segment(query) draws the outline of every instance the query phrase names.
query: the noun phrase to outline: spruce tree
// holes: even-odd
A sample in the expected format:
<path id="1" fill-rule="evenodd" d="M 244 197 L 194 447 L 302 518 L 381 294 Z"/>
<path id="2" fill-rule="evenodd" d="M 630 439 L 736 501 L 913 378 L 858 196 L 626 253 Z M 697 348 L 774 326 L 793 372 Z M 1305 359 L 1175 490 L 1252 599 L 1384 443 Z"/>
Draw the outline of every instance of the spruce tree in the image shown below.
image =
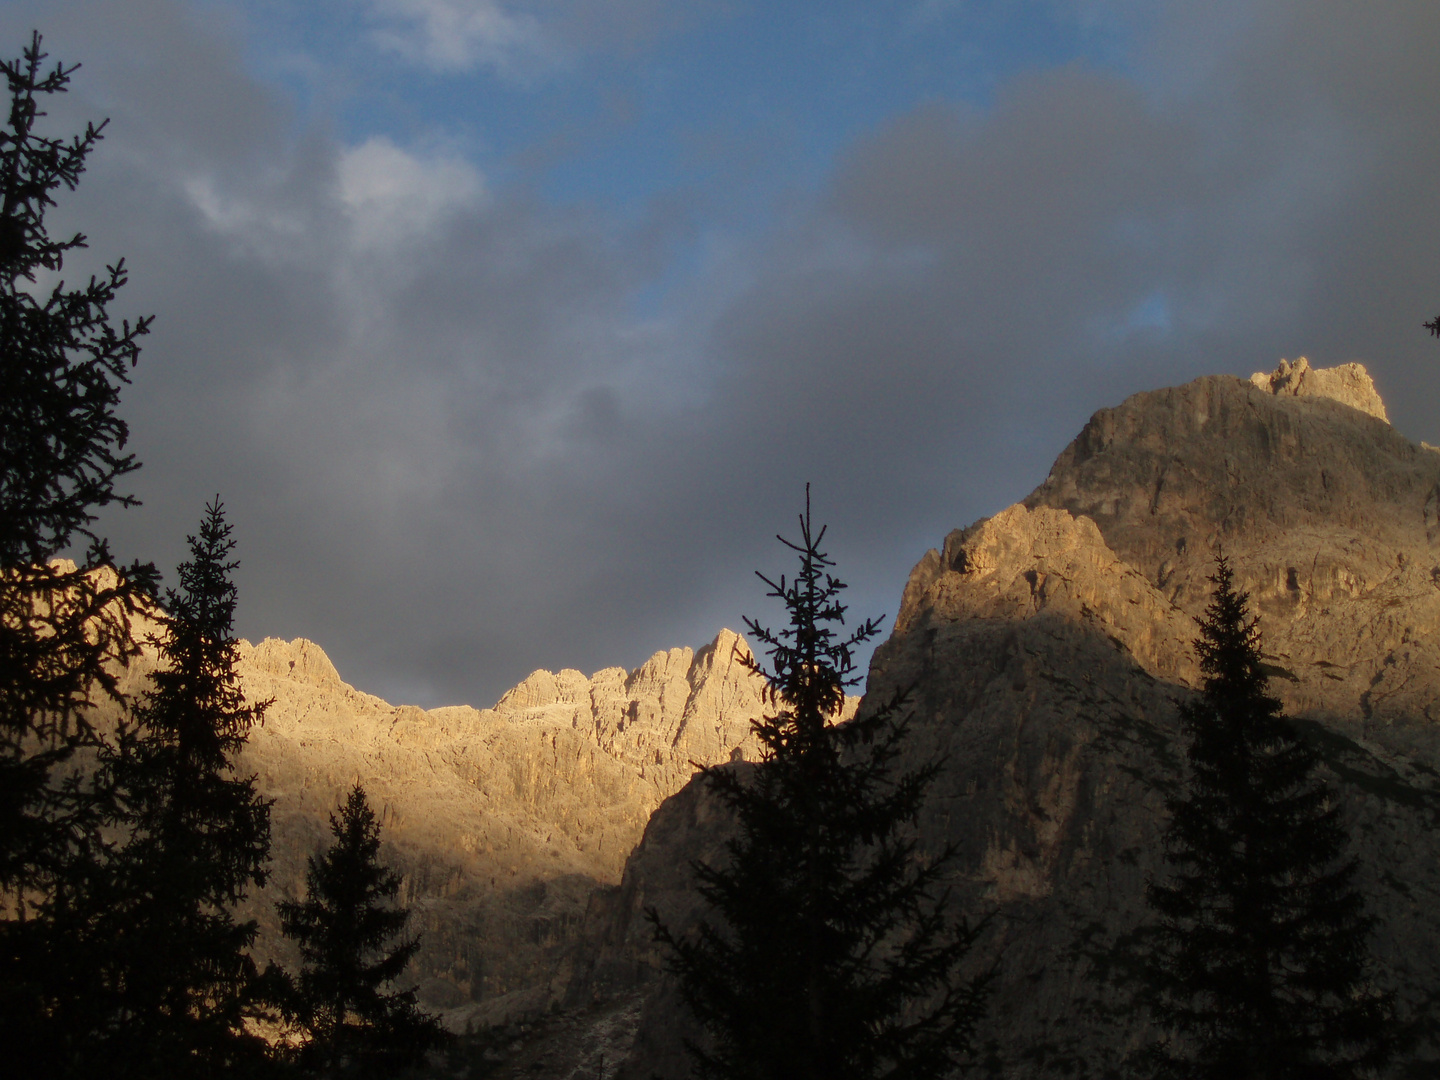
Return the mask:
<path id="1" fill-rule="evenodd" d="M 948 1076 L 967 1059 L 975 1026 L 984 1013 L 993 968 L 964 979 L 959 972 L 981 929 L 949 914 L 942 884 L 954 849 L 924 859 L 914 836 L 918 813 L 941 762 L 903 773 L 896 768 L 908 727 L 904 693 L 844 724 L 837 724 L 847 688 L 857 683 L 852 652 L 881 629 L 874 618 L 844 634 L 843 583 L 829 572 L 834 564 L 821 547 L 826 530 L 812 531 L 808 489 L 799 542 L 780 540 L 799 555 L 795 579 L 759 577 L 788 610 L 789 625 L 776 633 L 747 618 L 746 623 L 769 657 L 769 666 L 751 663 L 767 680 L 776 709 L 752 725 L 764 751 L 753 771 L 726 765 L 704 769 L 704 781 L 734 813 L 737 829 L 724 864 L 693 866 L 709 914 L 692 935 L 676 936 L 649 910 L 658 940 L 666 946 L 683 1000 L 710 1036 L 707 1044 L 688 1043 L 696 1076 L 716 1080 L 846 1080 Z"/>
<path id="2" fill-rule="evenodd" d="M 1222 557 L 1212 580 L 1215 588 L 1196 643 L 1204 676 L 1203 694 L 1181 710 L 1190 766 L 1187 784 L 1167 802 L 1171 817 L 1165 839 L 1170 877 L 1148 887 L 1148 903 L 1159 916 L 1152 967 L 1154 1016 L 1169 1036 L 1151 1055 L 1159 1074 L 1193 1080 L 1341 1080 L 1368 1075 L 1391 1055 L 1391 998 L 1370 988 L 1367 941 L 1372 926 L 1356 884 L 1357 862 L 1345 855 L 1348 840 L 1333 791 L 1315 775 L 1319 758 L 1283 715 L 1280 702 L 1268 693 L 1257 619 L 1248 614 L 1247 594 L 1236 592 L 1231 567 Z"/>
<path id="3" fill-rule="evenodd" d="M 237 921 L 232 907 L 266 880 L 270 841 L 269 802 L 256 793 L 255 778 L 237 773 L 238 754 L 269 702 L 247 702 L 236 672 L 237 644 L 232 631 L 237 592 L 232 582 L 234 541 L 219 498 L 206 506 L 198 535 L 188 537 L 191 559 L 178 568 L 180 589 L 168 592 L 153 686 L 135 711 L 136 722 L 109 760 L 115 783 L 124 798 L 129 837 L 114 859 L 115 905 L 105 925 L 113 944 L 114 1026 L 100 1040 L 110 1076 L 209 1076 L 249 1064 L 263 1056 L 264 1046 L 245 1030 L 246 1019 L 258 1011 L 258 974 L 248 952 L 258 931 L 254 920 Z"/>
<path id="4" fill-rule="evenodd" d="M 382 988 L 398 979 L 420 945 L 417 938 L 387 948 L 409 919 L 409 909 L 393 904 L 401 883 L 400 875 L 379 865 L 380 828 L 358 782 L 337 815 L 329 817 L 334 844 L 307 863 L 307 899 L 279 904 L 283 933 L 298 942 L 304 963 L 293 988 L 289 1010 L 308 1038 L 299 1055 L 303 1067 L 329 1075 L 380 1076 L 422 1060 L 426 1052 L 448 1038 L 435 1019 L 418 1008 L 413 989 L 387 991 Z"/>
<path id="5" fill-rule="evenodd" d="M 93 755 L 105 742 L 93 719 L 99 704 L 124 705 L 115 676 L 138 651 L 130 622 L 155 585 L 153 567 L 116 567 L 104 540 L 92 530 L 98 509 L 136 504 L 118 485 L 139 463 L 123 450 L 129 433 L 116 408 L 151 320 L 115 321 L 107 309 L 126 280 L 123 260 L 79 287 L 40 279 L 63 271 L 67 255 L 86 246 L 84 235 L 52 239 L 45 222 L 59 188 L 74 190 L 105 125 L 91 125 L 68 141 L 39 131 L 45 98 L 65 91 L 74 67 L 47 64 L 38 33 L 19 59 L 0 62 L 10 105 L 0 132 L 0 1040 L 10 1067 L 42 1074 L 65 1070 L 73 1049 L 71 1018 L 95 1007 L 104 949 L 93 932 L 94 900 L 109 846 L 104 826 L 114 817 L 113 799 L 94 782 Z"/>

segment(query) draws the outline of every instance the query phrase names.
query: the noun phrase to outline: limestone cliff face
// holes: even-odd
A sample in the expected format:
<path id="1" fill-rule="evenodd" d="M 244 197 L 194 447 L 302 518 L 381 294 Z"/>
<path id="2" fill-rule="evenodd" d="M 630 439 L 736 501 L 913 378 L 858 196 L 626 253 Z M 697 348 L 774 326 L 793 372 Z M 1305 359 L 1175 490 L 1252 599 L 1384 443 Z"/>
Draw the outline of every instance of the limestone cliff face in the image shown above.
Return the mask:
<path id="1" fill-rule="evenodd" d="M 411 928 L 422 931 L 422 949 L 410 976 L 420 983 L 422 1000 L 459 1026 L 543 1003 L 595 886 L 615 883 L 655 808 L 688 781 L 696 766 L 756 755 L 748 721 L 761 713 L 761 681 L 743 666 L 749 648 L 740 636 L 725 630 L 706 648 L 662 651 L 634 671 L 611 668 L 587 677 L 577 671 L 535 672 L 490 709 L 396 707 L 345 684 L 319 646 L 304 640 L 242 643 L 239 672 L 251 700 L 273 699 L 263 726 L 252 731 L 241 767 L 258 775 L 260 791 L 273 800 L 273 882 L 249 907 L 265 929 L 262 950 L 288 955 L 276 932 L 272 900 L 294 895 L 302 885 L 306 857 L 330 840 L 326 820 L 353 782 L 363 783 L 383 825 L 384 857 L 405 874 L 404 899 L 416 909 Z"/>
<path id="2" fill-rule="evenodd" d="M 921 822 L 925 846 L 959 845 L 954 902 L 973 915 L 996 912 L 986 957 L 1000 955 L 1003 975 L 981 1042 L 992 1042 L 1007 1076 L 1100 1076 L 1145 1034 L 1108 979 L 1124 953 L 1120 947 L 1144 916 L 1144 882 L 1159 873 L 1165 797 L 1184 775 L 1177 709 L 1199 681 L 1192 644 L 1218 550 L 1226 553 L 1260 613 L 1273 688 L 1323 753 L 1349 822 L 1371 910 L 1379 920 L 1374 946 L 1387 982 L 1416 1010 L 1440 993 L 1440 654 L 1440 455 L 1393 432 L 1363 367 L 1314 371 L 1301 361 L 1250 381 L 1220 376 L 1141 395 L 1096 414 L 1028 499 L 951 535 L 911 573 L 892 638 L 874 654 L 868 692 L 880 699 L 897 686 L 915 687 L 912 762 L 944 753 L 949 763 Z M 571 988 L 576 1001 L 626 985 L 652 986 L 626 1076 L 684 1075 L 678 1035 L 685 1027 L 638 914 L 651 903 L 675 926 L 695 918 L 685 863 L 719 856 L 726 821 L 694 783 L 659 808 L 617 889 L 596 898 L 584 931 L 588 950 Z"/>

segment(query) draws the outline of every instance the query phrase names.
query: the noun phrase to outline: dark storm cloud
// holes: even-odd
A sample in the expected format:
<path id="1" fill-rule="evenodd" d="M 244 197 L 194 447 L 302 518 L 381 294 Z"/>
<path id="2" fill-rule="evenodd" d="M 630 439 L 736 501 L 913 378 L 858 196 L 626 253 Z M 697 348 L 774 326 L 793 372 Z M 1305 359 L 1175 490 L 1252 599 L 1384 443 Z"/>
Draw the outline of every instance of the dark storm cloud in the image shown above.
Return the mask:
<path id="1" fill-rule="evenodd" d="M 631 224 L 497 187 L 444 145 L 343 144 L 326 131 L 298 127 L 284 100 L 247 75 L 233 30 L 176 3 L 12 4 L 0 13 L 0 37 L 16 46 L 38 24 L 56 55 L 86 63 L 55 123 L 111 114 L 113 131 L 60 218 L 91 233 L 95 259 L 126 255 L 135 274 L 121 307 L 159 315 L 126 409 L 145 468 L 135 484 L 147 506 L 106 522 L 122 550 L 173 564 L 206 496 L 223 492 L 242 543 L 242 633 L 309 636 L 323 644 L 348 680 L 398 699 L 486 703 L 533 667 L 635 665 L 654 648 L 699 641 L 761 607 L 751 568 L 784 568 L 773 532 L 789 527 L 808 479 L 854 588 L 855 612 L 893 611 L 905 572 L 944 532 L 1023 497 L 1093 410 L 1133 392 L 1220 370 L 1243 374 L 1306 352 L 1316 363 L 1367 361 L 1402 432 L 1440 443 L 1435 345 L 1418 326 L 1439 311 L 1440 77 L 1423 49 L 1440 31 L 1436 6 L 1260 3 L 1156 8 L 1125 75 L 1069 67 L 1012 79 L 984 111 L 940 102 L 893 119 L 849 146 L 817 198 L 798 198 L 763 237 L 717 239 L 707 262 L 651 313 L 637 315 L 636 292 L 665 272 L 668 246 L 685 213 Z"/>

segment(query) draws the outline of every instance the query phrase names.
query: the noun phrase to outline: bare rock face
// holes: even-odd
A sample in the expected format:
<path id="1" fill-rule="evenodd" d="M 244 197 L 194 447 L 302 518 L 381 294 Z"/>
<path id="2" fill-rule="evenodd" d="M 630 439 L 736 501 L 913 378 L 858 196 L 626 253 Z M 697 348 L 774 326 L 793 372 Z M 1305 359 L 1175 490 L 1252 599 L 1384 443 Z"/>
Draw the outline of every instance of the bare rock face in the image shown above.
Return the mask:
<path id="1" fill-rule="evenodd" d="M 1309 373 L 1332 376 L 1340 397 L 1272 396 L 1225 377 L 1205 378 L 1179 388 L 1135 396 L 1116 409 L 1100 411 L 1058 459 L 1048 479 L 1024 503 L 1031 508 L 1050 507 L 1092 519 L 1108 547 L 1179 611 L 1197 616 L 1208 599 L 1215 554 L 1224 549 L 1262 616 L 1265 650 L 1276 662 L 1275 688 L 1293 714 L 1356 725 L 1355 735 L 1402 747 L 1416 741 L 1435 756 L 1440 684 L 1440 602 L 1440 455 L 1404 439 L 1377 415 L 1341 403 L 1374 395 L 1367 376 L 1342 369 Z M 1188 652 L 1188 633 L 1169 646 L 1176 657 Z"/>
<path id="2" fill-rule="evenodd" d="M 409 977 L 419 982 L 421 1000 L 458 1028 L 544 1007 L 596 886 L 614 884 L 656 806 L 686 783 L 696 767 L 757 754 L 749 722 L 761 712 L 762 681 L 744 666 L 749 648 L 740 636 L 724 630 L 708 647 L 659 652 L 634 672 L 612 667 L 587 678 L 578 671 L 535 672 L 490 709 L 395 707 L 346 685 L 319 646 L 304 640 L 242 643 L 239 670 L 250 700 L 273 699 L 263 725 L 252 731 L 241 768 L 256 773 L 260 792 L 273 799 L 273 881 L 248 907 L 263 925 L 262 954 L 294 959 L 279 936 L 272 901 L 297 895 L 303 884 L 306 858 L 330 841 L 327 819 L 356 780 L 363 784 L 383 826 L 382 857 L 404 873 L 403 900 L 414 907 L 411 928 L 422 933 L 422 948 Z"/>
<path id="3" fill-rule="evenodd" d="M 872 660 L 867 700 L 883 700 L 896 686 L 914 686 L 910 763 L 947 756 L 921 825 L 926 848 L 959 845 L 953 902 L 973 917 L 996 913 L 980 962 L 999 955 L 1003 973 L 981 1041 L 994 1068 L 1007 1077 L 1101 1077 L 1147 1034 L 1116 980 L 1145 911 L 1144 883 L 1164 871 L 1160 856 L 1166 797 L 1184 777 L 1177 708 L 1196 688 L 1195 621 L 1208 601 L 1215 556 L 1223 549 L 1260 614 L 1272 689 L 1318 748 L 1344 808 L 1370 909 L 1379 918 L 1373 947 L 1384 981 L 1417 1013 L 1440 994 L 1440 606 L 1440 456 L 1391 430 L 1368 377 L 1358 365 L 1318 371 L 1299 361 L 1251 382 L 1219 376 L 1135 397 L 1096 414 L 1026 501 L 947 537 L 919 561 L 907 585 L 893 635 Z M 651 904 L 676 928 L 693 923 L 698 911 L 686 867 L 692 858 L 722 858 L 726 819 L 693 782 L 657 810 L 617 889 L 596 895 L 583 933 L 588 946 L 572 980 L 571 1000 L 651 987 L 625 1076 L 686 1075 L 680 1037 L 687 1028 L 640 913 Z"/>
<path id="4" fill-rule="evenodd" d="M 1306 357 L 1300 357 L 1293 364 L 1283 358 L 1273 373 L 1257 372 L 1251 376 L 1251 383 L 1260 389 L 1277 395 L 1322 397 L 1332 399 L 1388 422 L 1384 405 L 1363 365 L 1351 363 L 1327 369 L 1312 369 Z"/>

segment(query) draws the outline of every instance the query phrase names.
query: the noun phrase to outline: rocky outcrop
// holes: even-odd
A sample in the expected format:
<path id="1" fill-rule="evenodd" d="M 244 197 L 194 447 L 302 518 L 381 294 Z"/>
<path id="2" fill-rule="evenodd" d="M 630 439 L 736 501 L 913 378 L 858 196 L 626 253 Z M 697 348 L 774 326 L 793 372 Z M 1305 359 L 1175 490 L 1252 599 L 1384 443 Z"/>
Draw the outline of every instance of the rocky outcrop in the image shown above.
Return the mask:
<path id="1" fill-rule="evenodd" d="M 1117 978 L 1144 911 L 1144 882 L 1159 873 L 1166 796 L 1184 776 L 1177 710 L 1199 680 L 1192 645 L 1218 551 L 1226 552 L 1259 612 L 1274 690 L 1323 755 L 1350 825 L 1365 892 L 1378 921 L 1374 949 L 1385 979 L 1411 1011 L 1435 1005 L 1440 981 L 1440 704 L 1440 457 L 1391 430 L 1369 378 L 1359 366 L 1317 371 L 1300 361 L 1251 382 L 1220 376 L 1138 396 L 1098 413 L 1059 458 L 1046 481 L 1019 505 L 947 536 L 911 573 L 892 638 L 874 654 L 866 701 L 914 687 L 910 761 L 947 758 L 920 827 L 926 848 L 959 847 L 952 901 L 969 915 L 996 914 L 980 961 L 999 956 L 1003 972 L 981 1041 L 1007 1077 L 1102 1076 L 1146 1035 Z M 694 920 L 697 907 L 685 868 L 692 858 L 721 858 L 725 821 L 693 782 L 657 810 L 617 889 L 597 895 L 584 930 L 588 960 L 576 965 L 572 997 L 651 987 L 626 1076 L 685 1075 L 679 1038 L 686 1028 L 639 913 L 653 904 L 674 927 Z"/>
<path id="2" fill-rule="evenodd" d="M 345 684 L 319 646 L 306 640 L 242 643 L 238 669 L 250 700 L 272 700 L 263 725 L 252 731 L 241 768 L 257 774 L 260 791 L 273 800 L 273 881 L 248 907 L 263 927 L 262 954 L 291 957 L 276 932 L 273 900 L 298 894 L 307 857 L 330 840 L 326 821 L 352 783 L 362 782 L 383 826 L 383 857 L 404 873 L 403 900 L 414 908 L 411 928 L 422 933 L 422 949 L 408 977 L 419 983 L 421 1000 L 459 1028 L 544 1006 L 595 887 L 614 884 L 656 806 L 686 783 L 697 766 L 756 755 L 748 721 L 760 714 L 762 682 L 745 667 L 749 646 L 731 631 L 723 631 L 708 647 L 659 652 L 636 670 L 535 672 L 489 709 L 396 707 Z"/>
<path id="3" fill-rule="evenodd" d="M 1328 398 L 1388 422 L 1384 405 L 1363 364 L 1350 363 L 1327 369 L 1312 369 L 1304 356 L 1292 362 L 1282 359 L 1273 373 L 1257 372 L 1251 376 L 1250 383 L 1263 391 L 1278 395 Z"/>

